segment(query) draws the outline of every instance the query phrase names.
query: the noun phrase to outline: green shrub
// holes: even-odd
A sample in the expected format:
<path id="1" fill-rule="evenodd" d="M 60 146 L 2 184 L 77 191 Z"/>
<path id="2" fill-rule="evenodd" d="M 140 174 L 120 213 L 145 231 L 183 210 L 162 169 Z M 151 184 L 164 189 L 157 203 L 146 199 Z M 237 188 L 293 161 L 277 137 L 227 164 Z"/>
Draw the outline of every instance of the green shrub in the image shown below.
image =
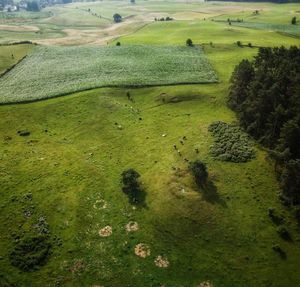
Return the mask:
<path id="1" fill-rule="evenodd" d="M 14 248 L 9 257 L 12 265 L 24 271 L 31 271 L 37 269 L 42 266 L 46 263 L 51 251 L 51 244 L 48 240 L 48 237 L 43 235 L 33 236 L 24 238 L 17 242 Z"/>
<path id="2" fill-rule="evenodd" d="M 214 144 L 210 148 L 210 152 L 212 156 L 218 160 L 223 161 L 227 161 L 239 163 L 240 162 L 246 162 L 254 158 L 255 154 L 254 150 L 250 147 L 248 135 L 244 134 L 238 126 L 232 125 L 220 121 L 211 123 L 208 129 L 212 134 L 214 138 Z"/>
<path id="3" fill-rule="evenodd" d="M 194 46 L 193 45 L 193 42 L 189 37 L 186 41 L 186 45 L 190 47 Z"/>

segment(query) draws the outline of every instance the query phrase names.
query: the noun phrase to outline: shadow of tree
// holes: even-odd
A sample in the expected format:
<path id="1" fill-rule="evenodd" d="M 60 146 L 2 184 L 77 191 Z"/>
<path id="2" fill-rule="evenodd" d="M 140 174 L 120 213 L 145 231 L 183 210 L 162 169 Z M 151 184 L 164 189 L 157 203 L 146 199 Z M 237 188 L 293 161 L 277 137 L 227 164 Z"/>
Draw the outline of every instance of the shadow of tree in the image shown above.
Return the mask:
<path id="1" fill-rule="evenodd" d="M 219 195 L 217 191 L 217 189 L 213 181 L 209 180 L 208 181 L 205 185 L 204 184 L 201 188 L 201 192 L 203 195 L 203 199 L 207 201 L 208 202 L 215 204 L 215 203 L 219 204 L 224 207 L 227 207 L 226 203 Z"/>
<path id="2" fill-rule="evenodd" d="M 145 203 L 147 194 L 146 191 L 142 188 L 138 188 L 140 189 L 133 191 L 135 192 L 124 192 L 127 194 L 128 198 L 128 202 L 132 205 L 134 205 L 138 207 L 145 208 L 147 207 L 146 202 Z"/>
<path id="3" fill-rule="evenodd" d="M 285 260 L 287 257 L 286 252 L 283 250 L 277 245 L 275 246 L 273 246 L 273 250 L 278 253 L 281 258 Z"/>

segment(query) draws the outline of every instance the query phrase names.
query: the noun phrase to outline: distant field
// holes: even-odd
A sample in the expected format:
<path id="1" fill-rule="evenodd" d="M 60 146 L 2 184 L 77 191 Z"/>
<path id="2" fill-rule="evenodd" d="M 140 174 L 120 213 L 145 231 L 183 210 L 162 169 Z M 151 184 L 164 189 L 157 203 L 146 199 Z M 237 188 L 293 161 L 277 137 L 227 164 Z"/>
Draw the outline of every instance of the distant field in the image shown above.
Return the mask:
<path id="1" fill-rule="evenodd" d="M 77 91 L 99 87 L 127 86 L 136 87 L 190 83 L 211 83 L 217 81 L 217 77 L 206 57 L 200 48 L 194 47 L 148 46 L 141 45 L 133 46 L 118 47 L 38 47 L 24 60 L 0 79 L 0 103 L 6 103 L 30 101 L 53 97 Z"/>
<path id="2" fill-rule="evenodd" d="M 254 29 L 258 29 L 263 30 L 273 31 L 285 33 L 296 36 L 299 36 L 300 38 L 300 25 L 294 25 L 288 24 L 290 25 L 278 24 L 263 23 L 245 22 L 232 22 L 231 26 L 236 26 Z"/>

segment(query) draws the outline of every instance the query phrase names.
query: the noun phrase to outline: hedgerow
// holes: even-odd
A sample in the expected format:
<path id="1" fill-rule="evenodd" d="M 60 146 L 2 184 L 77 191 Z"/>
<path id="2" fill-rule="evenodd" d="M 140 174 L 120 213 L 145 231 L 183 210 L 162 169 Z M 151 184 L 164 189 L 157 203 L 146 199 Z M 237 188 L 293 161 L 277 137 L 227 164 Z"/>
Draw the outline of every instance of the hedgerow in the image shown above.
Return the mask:
<path id="1" fill-rule="evenodd" d="M 219 121 L 211 123 L 208 129 L 212 134 L 214 138 L 214 144 L 210 148 L 210 152 L 212 156 L 218 160 L 225 161 L 235 162 L 237 163 L 242 162 L 246 162 L 254 158 L 255 158 L 255 153 L 249 142 L 249 138 L 238 126 Z"/>

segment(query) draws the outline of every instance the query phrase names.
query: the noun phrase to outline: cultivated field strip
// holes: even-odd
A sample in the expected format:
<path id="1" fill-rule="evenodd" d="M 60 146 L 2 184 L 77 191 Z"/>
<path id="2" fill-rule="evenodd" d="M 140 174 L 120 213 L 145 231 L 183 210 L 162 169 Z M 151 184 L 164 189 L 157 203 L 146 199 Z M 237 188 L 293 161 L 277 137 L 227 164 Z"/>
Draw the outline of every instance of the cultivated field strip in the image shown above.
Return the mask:
<path id="1" fill-rule="evenodd" d="M 211 83 L 217 81 L 217 77 L 201 48 L 196 47 L 130 45 L 118 47 L 114 46 L 104 47 L 98 46 L 56 47 L 52 46 L 36 47 L 28 57 L 0 79 L 0 103 L 10 103 L 25 102 L 54 97 L 78 91 L 101 87 L 119 87 L 123 86 L 134 87 L 196 83 Z"/>

